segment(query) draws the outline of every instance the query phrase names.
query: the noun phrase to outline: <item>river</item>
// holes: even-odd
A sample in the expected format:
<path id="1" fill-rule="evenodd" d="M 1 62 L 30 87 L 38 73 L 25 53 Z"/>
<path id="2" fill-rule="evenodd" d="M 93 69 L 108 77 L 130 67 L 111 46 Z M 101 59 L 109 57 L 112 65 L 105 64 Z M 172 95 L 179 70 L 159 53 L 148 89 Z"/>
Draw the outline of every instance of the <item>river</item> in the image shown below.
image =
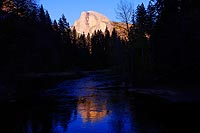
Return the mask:
<path id="1" fill-rule="evenodd" d="M 58 83 L 54 86 L 43 90 L 39 93 L 39 96 L 34 98 L 30 101 L 18 102 L 14 102 L 9 105 L 4 105 L 4 107 L 1 111 L 2 130 L 12 133 L 83 133 L 162 133 L 169 132 L 174 125 L 173 121 L 165 118 L 165 117 L 161 119 L 158 117 L 167 115 L 165 109 L 166 109 L 169 102 L 160 98 L 155 98 L 133 92 L 121 85 L 115 76 L 96 73 L 91 73 L 81 78 L 68 80 Z M 182 121 L 179 117 L 174 120 Z M 173 123 L 172 126 L 168 123 Z M 161 110 L 161 108 L 166 108 Z"/>

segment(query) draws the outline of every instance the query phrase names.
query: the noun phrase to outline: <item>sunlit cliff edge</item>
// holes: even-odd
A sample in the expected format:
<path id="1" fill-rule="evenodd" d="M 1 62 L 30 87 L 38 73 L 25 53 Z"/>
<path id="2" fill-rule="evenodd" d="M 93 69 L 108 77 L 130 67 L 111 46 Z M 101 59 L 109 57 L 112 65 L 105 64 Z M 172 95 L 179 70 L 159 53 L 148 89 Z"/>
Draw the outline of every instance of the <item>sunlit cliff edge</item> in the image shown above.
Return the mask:
<path id="1" fill-rule="evenodd" d="M 119 36 L 124 37 L 126 36 L 125 30 L 126 28 L 126 24 L 121 22 L 114 22 L 109 19 L 109 18 L 102 14 L 94 11 L 88 11 L 86 12 L 82 12 L 80 18 L 77 20 L 75 22 L 73 26 L 75 27 L 78 33 L 83 34 L 88 34 L 88 32 L 91 36 L 95 31 L 100 30 L 103 32 L 105 31 L 106 27 L 111 33 L 114 27 L 118 33 Z"/>

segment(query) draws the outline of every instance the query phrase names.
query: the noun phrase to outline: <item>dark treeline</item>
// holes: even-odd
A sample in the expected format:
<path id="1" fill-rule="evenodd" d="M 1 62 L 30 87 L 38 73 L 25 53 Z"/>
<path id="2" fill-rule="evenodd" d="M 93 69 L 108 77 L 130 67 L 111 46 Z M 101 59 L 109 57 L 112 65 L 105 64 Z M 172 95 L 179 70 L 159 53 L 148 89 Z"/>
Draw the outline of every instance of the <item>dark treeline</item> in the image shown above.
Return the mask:
<path id="1" fill-rule="evenodd" d="M 48 72 L 65 71 L 71 69 L 83 69 L 104 68 L 107 66 L 111 66 L 117 62 L 116 55 L 117 57 L 117 51 L 115 50 L 115 46 L 121 45 L 123 41 L 118 37 L 115 29 L 111 34 L 107 29 L 104 31 L 99 30 L 92 34 L 81 34 L 77 33 L 75 27 L 70 27 L 68 22 L 64 15 L 64 13 L 58 21 L 52 21 L 47 10 L 44 9 L 42 5 L 38 6 L 33 0 L 27 0 L 23 1 L 17 0 L 6 0 L 2 1 L 1 6 L 0 17 L 1 15 L 0 24 L 0 42 L 1 40 L 0 51 L 1 55 L 0 56 L 1 61 L 0 70 L 3 73 L 12 73 L 43 72 Z"/>
<path id="2" fill-rule="evenodd" d="M 156 74 L 167 81 L 170 80 L 176 84 L 183 84 L 184 87 L 188 83 L 189 86 L 193 85 L 198 84 L 198 77 L 200 73 L 200 66 L 199 68 L 200 60 L 200 56 L 199 52 L 198 52 L 200 48 L 199 44 L 200 40 L 200 31 L 199 33 L 200 28 L 199 24 L 200 20 L 200 11 L 196 0 L 157 0 L 155 6 L 157 10 L 157 21 L 152 34 L 152 43 L 155 65 Z"/>
<path id="3" fill-rule="evenodd" d="M 115 50 L 115 55 L 111 55 L 112 50 L 115 44 L 120 45 L 122 41 L 119 39 L 115 30 L 111 34 L 107 29 L 104 31 L 96 31 L 93 35 L 87 34 L 77 34 L 75 27 L 71 28 L 64 15 L 62 15 L 58 22 L 55 20 L 52 22 L 47 10 L 44 10 L 43 6 L 37 6 L 34 1 L 5 0 L 7 1 L 1 1 L 1 17 L 0 21 L 1 51 L 1 66 L 0 68 L 1 72 L 15 72 L 19 73 L 28 72 L 42 72 L 61 71 L 72 68 L 76 67 L 81 68 L 98 68 L 112 65 L 114 60 L 112 56 L 116 56 L 117 54 Z"/>
<path id="4" fill-rule="evenodd" d="M 131 79 L 136 83 L 143 84 L 148 83 L 160 83 L 178 85 L 183 84 L 183 86 L 187 85 L 197 85 L 199 80 L 195 77 L 199 76 L 200 72 L 199 62 L 200 56 L 199 52 L 200 46 L 198 45 L 200 41 L 199 39 L 200 37 L 199 26 L 200 18 L 198 4 L 193 0 L 150 0 L 148 6 L 145 8 L 143 3 L 137 6 L 136 10 L 133 11 L 132 24 L 133 24 L 129 31 L 129 36 L 128 47 L 130 47 L 128 50 L 128 55 L 130 59 L 127 59 L 128 64 L 126 68 L 129 67 L 126 71 L 131 75 Z"/>
<path id="5" fill-rule="evenodd" d="M 47 10 L 44 9 L 43 6 L 38 6 L 34 0 L 5 0 L 0 3 L 1 8 L 0 15 L 0 69 L 1 73 L 51 72 L 64 71 L 71 69 L 83 69 L 112 68 L 121 74 L 123 80 L 144 84 L 149 82 L 165 80 L 191 76 L 193 70 L 198 70 L 200 55 L 198 51 L 200 47 L 199 45 L 199 11 L 198 4 L 193 0 L 151 0 L 146 8 L 143 3 L 137 6 L 136 10 L 133 10 L 132 25 L 128 30 L 128 37 L 125 39 L 119 37 L 115 29 L 111 32 L 107 30 L 103 31 L 99 30 L 94 32 L 92 35 L 88 34 L 81 34 L 77 33 L 75 27 L 70 27 L 64 15 L 57 21 L 52 21 Z"/>
<path id="6" fill-rule="evenodd" d="M 0 12 L 0 43 L 1 41 L 0 50 L 0 71 L 3 73 L 13 73 L 36 72 L 42 72 L 60 69 L 62 67 L 61 63 L 64 59 L 64 51 L 65 47 L 62 44 L 59 36 L 51 27 L 51 20 L 48 11 L 43 10 L 43 6 L 39 7 L 35 4 L 35 2 L 31 0 L 24 1 L 17 0 L 11 1 L 5 0 L 3 4 L 2 10 Z"/>

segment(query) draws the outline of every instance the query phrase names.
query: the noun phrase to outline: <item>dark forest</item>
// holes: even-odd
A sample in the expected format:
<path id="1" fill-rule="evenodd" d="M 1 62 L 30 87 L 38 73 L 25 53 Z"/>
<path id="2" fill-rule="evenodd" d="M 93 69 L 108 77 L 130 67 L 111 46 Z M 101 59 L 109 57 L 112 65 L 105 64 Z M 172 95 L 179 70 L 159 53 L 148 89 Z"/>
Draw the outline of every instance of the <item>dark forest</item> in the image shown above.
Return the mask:
<path id="1" fill-rule="evenodd" d="M 77 34 L 75 27 L 71 28 L 64 15 L 64 13 L 58 21 L 51 19 L 47 10 L 42 6 L 37 5 L 34 1 L 24 1 L 16 0 L 12 1 L 1 2 L 0 34 L 1 44 L 0 67 L 1 75 L 26 73 L 31 72 L 60 72 L 72 69 L 81 69 L 86 70 L 90 69 L 111 68 L 123 75 L 125 79 L 138 83 L 155 82 L 183 82 L 178 80 L 194 80 L 192 74 L 199 74 L 199 61 L 200 57 L 199 52 L 199 13 L 198 4 L 192 0 L 188 1 L 181 0 L 181 1 L 164 0 L 150 1 L 146 10 L 143 4 L 137 6 L 132 18 L 132 25 L 128 31 L 128 39 L 120 38 L 114 28 L 111 34 L 108 30 L 104 31 L 97 31 L 91 35 Z M 17 6 L 15 9 L 13 6 Z"/>

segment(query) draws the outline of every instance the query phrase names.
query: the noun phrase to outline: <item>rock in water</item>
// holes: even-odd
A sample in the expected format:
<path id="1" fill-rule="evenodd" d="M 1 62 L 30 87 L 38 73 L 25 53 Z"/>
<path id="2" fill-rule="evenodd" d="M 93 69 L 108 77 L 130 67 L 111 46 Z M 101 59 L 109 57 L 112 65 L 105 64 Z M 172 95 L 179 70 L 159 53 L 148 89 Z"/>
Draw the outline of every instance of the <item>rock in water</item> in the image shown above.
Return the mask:
<path id="1" fill-rule="evenodd" d="M 95 30 L 100 30 L 104 32 L 106 28 L 107 27 L 110 32 L 113 29 L 112 22 L 105 16 L 97 12 L 93 11 L 88 11 L 86 12 L 82 12 L 80 17 L 79 20 L 75 21 L 74 25 L 78 33 L 83 33 L 87 34 L 90 33 L 90 34 L 94 33 Z"/>

